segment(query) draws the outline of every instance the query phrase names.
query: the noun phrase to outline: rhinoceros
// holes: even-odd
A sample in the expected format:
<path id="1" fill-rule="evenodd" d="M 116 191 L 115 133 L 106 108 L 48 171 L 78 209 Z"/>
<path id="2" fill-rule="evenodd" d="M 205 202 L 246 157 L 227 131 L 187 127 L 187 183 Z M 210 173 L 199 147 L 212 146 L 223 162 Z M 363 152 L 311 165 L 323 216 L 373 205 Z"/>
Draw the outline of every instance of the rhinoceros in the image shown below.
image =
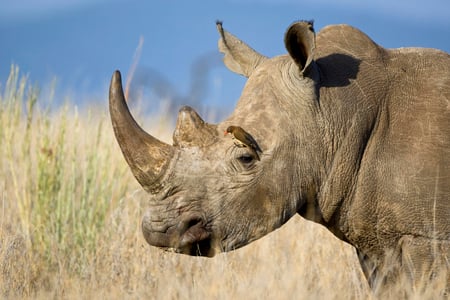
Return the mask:
<path id="1" fill-rule="evenodd" d="M 386 267 L 386 254 L 390 253 L 399 266 L 389 274 L 407 273 L 414 280 L 435 274 L 437 264 L 443 270 L 449 269 L 450 249 L 450 56 L 441 50 L 419 48 L 384 49 L 357 29 L 348 25 L 327 26 L 316 34 L 311 21 L 298 21 L 289 26 L 284 38 L 287 54 L 269 58 L 257 52 L 217 23 L 219 35 L 219 49 L 224 55 L 224 64 L 232 71 L 248 78 L 234 112 L 222 122 L 215 124 L 206 123 L 191 107 L 182 107 L 179 112 L 172 145 L 163 142 L 144 131 L 131 116 L 124 97 L 119 70 L 112 75 L 109 98 L 110 113 L 116 138 L 135 178 L 149 195 L 148 208 L 143 216 L 142 229 L 146 241 L 151 245 L 190 255 L 212 256 L 244 246 L 278 228 L 296 214 L 325 226 L 337 237 L 355 247 L 365 274 L 369 280 Z M 261 148 L 260 161 L 248 147 L 236 145 L 231 137 L 223 134 L 228 126 L 239 126 L 251 135 Z"/>

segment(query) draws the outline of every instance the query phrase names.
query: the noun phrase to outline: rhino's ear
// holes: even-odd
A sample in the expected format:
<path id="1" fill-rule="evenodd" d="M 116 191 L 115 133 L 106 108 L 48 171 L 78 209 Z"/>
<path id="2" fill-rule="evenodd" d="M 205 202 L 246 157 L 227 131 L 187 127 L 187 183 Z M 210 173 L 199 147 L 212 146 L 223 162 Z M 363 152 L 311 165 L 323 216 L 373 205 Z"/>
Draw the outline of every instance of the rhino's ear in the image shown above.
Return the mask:
<path id="1" fill-rule="evenodd" d="M 216 22 L 217 28 L 221 36 L 219 40 L 218 47 L 220 52 L 224 53 L 224 62 L 227 68 L 236 73 L 249 77 L 256 68 L 260 64 L 268 58 L 260 54 L 254 50 L 246 44 L 234 36 L 223 29 L 222 24 L 220 21 Z"/>
<path id="2" fill-rule="evenodd" d="M 301 21 L 293 24 L 289 27 L 285 35 L 285 46 L 289 54 L 294 60 L 299 67 L 302 73 L 304 73 L 310 65 L 313 60 L 314 51 L 315 47 L 315 34 L 312 21 Z"/>
<path id="3" fill-rule="evenodd" d="M 185 106 L 180 109 L 178 116 L 176 127 L 173 136 L 174 146 L 183 148 L 196 146 L 201 147 L 208 145 L 215 142 L 218 135 L 216 126 L 206 123 L 197 113 L 194 109 L 188 106 Z"/>

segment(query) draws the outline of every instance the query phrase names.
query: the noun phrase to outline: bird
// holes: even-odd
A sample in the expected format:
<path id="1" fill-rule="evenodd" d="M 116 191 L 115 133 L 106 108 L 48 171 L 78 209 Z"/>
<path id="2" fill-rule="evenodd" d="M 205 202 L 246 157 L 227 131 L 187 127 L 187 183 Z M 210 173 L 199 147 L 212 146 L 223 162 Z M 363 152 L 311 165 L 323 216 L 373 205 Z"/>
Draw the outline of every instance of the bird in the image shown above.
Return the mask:
<path id="1" fill-rule="evenodd" d="M 224 133 L 225 135 L 230 134 L 232 135 L 234 141 L 236 146 L 249 148 L 253 153 L 257 160 L 261 160 L 258 154 L 258 152 L 262 153 L 262 150 L 252 136 L 242 128 L 238 126 L 229 126 Z"/>

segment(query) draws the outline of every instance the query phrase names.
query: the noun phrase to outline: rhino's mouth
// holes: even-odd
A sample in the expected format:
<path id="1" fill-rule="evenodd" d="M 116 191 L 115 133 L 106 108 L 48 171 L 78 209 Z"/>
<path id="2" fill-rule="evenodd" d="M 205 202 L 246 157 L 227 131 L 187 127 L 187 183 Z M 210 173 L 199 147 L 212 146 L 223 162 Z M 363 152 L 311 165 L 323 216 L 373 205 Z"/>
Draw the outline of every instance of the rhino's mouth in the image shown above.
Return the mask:
<path id="1" fill-rule="evenodd" d="M 176 249 L 175 252 L 194 256 L 200 256 L 211 257 L 215 255 L 215 253 L 212 249 L 211 245 L 211 241 L 209 238 L 207 239 L 189 244 L 184 247 Z"/>
<path id="2" fill-rule="evenodd" d="M 207 228 L 206 221 L 202 218 L 195 217 L 191 219 L 187 222 L 183 222 L 182 228 L 178 230 L 183 233 L 181 234 L 178 246 L 176 248 L 176 252 L 193 256 L 205 256 L 210 257 L 214 256 L 215 252 L 213 251 L 211 233 Z"/>

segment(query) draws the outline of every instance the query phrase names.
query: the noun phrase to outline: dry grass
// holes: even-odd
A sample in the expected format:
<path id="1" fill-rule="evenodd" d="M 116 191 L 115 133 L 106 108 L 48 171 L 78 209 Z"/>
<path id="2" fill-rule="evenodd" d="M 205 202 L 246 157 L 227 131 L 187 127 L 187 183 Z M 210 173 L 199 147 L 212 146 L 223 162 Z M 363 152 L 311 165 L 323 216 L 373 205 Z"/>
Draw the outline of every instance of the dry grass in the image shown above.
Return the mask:
<path id="1" fill-rule="evenodd" d="M 98 298 L 123 299 L 367 299 L 373 298 L 365 281 L 353 248 L 339 241 L 322 227 L 295 217 L 280 229 L 244 248 L 212 258 L 197 258 L 163 252 L 146 244 L 140 231 L 140 220 L 145 208 L 145 195 L 133 178 L 114 139 L 106 107 L 100 109 L 92 107 L 79 113 L 71 103 L 55 110 L 43 109 L 37 91 L 29 88 L 26 79 L 19 80 L 17 68 L 13 68 L 9 82 L 5 85 L 0 105 L 0 297 L 30 299 L 94 299 Z M 151 124 L 154 133 L 170 136 L 162 122 Z"/>

